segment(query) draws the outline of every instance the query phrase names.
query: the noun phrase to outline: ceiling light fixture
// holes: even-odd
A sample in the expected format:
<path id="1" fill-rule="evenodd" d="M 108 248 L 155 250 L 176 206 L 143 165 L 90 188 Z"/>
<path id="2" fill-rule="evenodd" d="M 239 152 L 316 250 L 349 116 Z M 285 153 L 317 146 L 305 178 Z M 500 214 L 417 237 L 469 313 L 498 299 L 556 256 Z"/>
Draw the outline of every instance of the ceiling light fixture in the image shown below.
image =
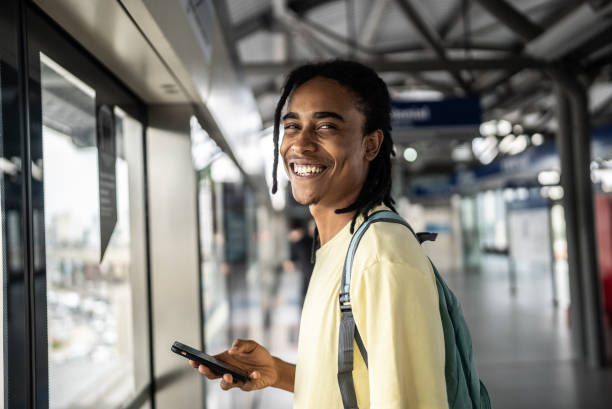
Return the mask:
<path id="1" fill-rule="evenodd" d="M 403 155 L 405 160 L 409 162 L 413 162 L 417 160 L 418 154 L 417 152 L 414 148 L 410 147 L 409 147 L 404 150 L 404 154 Z"/>
<path id="2" fill-rule="evenodd" d="M 513 126 L 512 126 L 511 122 L 510 122 L 506 120 L 499 120 L 497 123 L 497 135 L 501 137 L 505 136 L 511 133 L 512 131 Z"/>
<path id="3" fill-rule="evenodd" d="M 539 146 L 543 144 L 544 142 L 544 137 L 542 134 L 538 133 L 534 133 L 531 137 L 531 141 L 534 146 Z"/>

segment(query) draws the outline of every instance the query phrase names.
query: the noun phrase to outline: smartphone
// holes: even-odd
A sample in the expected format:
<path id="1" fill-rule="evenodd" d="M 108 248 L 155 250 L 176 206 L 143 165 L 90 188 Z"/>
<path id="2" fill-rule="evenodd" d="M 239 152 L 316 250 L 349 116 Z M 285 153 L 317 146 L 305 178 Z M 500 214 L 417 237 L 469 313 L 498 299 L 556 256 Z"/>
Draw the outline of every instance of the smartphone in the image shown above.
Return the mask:
<path id="1" fill-rule="evenodd" d="M 182 343 L 175 341 L 171 347 L 171 350 L 177 354 L 201 364 L 207 366 L 210 370 L 216 374 L 221 375 L 228 373 L 232 375 L 234 383 L 240 381 L 245 383 L 249 380 L 248 373 L 241 369 L 224 362 Z"/>

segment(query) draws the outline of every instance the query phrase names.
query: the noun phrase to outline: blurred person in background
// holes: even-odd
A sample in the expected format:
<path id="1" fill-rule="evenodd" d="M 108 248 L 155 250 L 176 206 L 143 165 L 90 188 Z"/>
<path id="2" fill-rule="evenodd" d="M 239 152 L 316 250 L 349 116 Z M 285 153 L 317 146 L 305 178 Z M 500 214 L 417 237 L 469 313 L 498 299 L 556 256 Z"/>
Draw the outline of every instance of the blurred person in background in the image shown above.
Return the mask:
<path id="1" fill-rule="evenodd" d="M 302 299 L 302 304 L 305 299 L 308 287 L 313 270 L 312 255 L 313 235 L 308 233 L 303 220 L 295 218 L 290 220 L 288 236 L 289 242 L 289 259 L 284 264 L 284 271 L 297 272 L 302 275 L 302 285 L 301 289 Z"/>

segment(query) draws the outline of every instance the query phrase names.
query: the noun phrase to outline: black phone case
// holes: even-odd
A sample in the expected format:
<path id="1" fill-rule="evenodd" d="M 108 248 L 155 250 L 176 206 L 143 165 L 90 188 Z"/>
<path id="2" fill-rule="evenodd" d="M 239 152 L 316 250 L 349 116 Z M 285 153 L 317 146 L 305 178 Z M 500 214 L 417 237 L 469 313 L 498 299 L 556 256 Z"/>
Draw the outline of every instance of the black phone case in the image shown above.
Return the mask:
<path id="1" fill-rule="evenodd" d="M 206 366 L 213 372 L 216 374 L 221 375 L 228 373 L 232 375 L 234 383 L 238 381 L 246 383 L 248 380 L 248 374 L 238 368 L 232 366 L 206 354 L 194 348 L 188 346 L 177 341 L 175 341 L 171 348 L 172 352 Z"/>

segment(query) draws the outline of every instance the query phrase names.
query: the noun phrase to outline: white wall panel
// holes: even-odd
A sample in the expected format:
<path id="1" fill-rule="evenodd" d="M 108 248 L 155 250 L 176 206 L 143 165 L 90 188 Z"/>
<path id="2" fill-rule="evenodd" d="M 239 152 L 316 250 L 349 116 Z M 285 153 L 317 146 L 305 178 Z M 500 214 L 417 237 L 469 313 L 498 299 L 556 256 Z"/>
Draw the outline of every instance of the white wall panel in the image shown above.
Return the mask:
<path id="1" fill-rule="evenodd" d="M 197 247 L 196 190 L 195 174 L 192 167 L 189 131 L 189 108 L 178 106 L 153 106 L 149 110 L 150 126 L 147 132 L 147 146 L 148 160 L 150 244 L 152 284 L 155 374 L 159 390 L 156 399 L 157 408 L 201 408 L 203 400 L 202 391 L 202 377 L 188 366 L 187 362 L 170 351 L 171 342 L 177 340 L 201 349 Z"/>

